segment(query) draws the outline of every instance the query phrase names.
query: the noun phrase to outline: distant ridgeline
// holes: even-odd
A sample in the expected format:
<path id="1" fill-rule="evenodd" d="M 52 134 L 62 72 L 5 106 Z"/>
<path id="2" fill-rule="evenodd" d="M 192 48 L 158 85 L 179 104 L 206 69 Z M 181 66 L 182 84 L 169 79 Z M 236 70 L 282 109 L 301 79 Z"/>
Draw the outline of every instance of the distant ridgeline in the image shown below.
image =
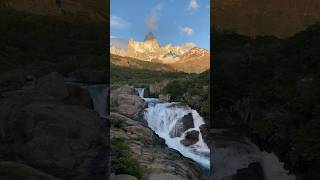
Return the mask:
<path id="1" fill-rule="evenodd" d="M 194 43 L 187 43 L 181 46 L 173 46 L 169 44 L 162 46 L 159 45 L 157 40 L 155 36 L 151 32 L 146 35 L 143 42 L 136 41 L 132 39 L 128 41 L 123 40 L 118 38 L 111 38 L 111 42 L 110 52 L 111 54 L 120 56 L 124 59 L 130 60 L 131 57 L 137 60 L 149 62 L 151 63 L 166 64 L 176 70 L 185 72 L 190 73 L 199 73 L 204 71 L 210 68 L 210 52 L 206 49 L 195 47 Z M 116 65 L 120 65 L 119 62 L 121 61 L 117 61 Z M 110 61 L 114 63 L 116 61 Z"/>
<path id="2" fill-rule="evenodd" d="M 308 26 L 320 21 L 320 0 L 310 0 L 306 1 L 302 0 L 270 0 L 266 1 L 248 0 L 224 0 L 222 1 L 213 1 L 216 3 L 212 6 L 214 13 L 214 22 L 215 29 L 221 32 L 224 31 L 233 31 L 237 33 L 254 37 L 258 35 L 273 35 L 281 38 L 290 36 L 298 32 L 303 30 Z"/>

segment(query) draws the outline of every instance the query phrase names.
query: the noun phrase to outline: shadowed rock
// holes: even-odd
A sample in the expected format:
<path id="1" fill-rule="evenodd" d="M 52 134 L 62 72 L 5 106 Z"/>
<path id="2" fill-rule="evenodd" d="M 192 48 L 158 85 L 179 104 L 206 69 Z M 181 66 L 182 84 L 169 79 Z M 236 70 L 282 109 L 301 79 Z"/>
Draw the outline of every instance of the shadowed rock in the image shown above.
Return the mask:
<path id="1" fill-rule="evenodd" d="M 190 113 L 184 116 L 176 122 L 175 126 L 173 128 L 170 132 L 170 137 L 180 137 L 183 133 L 184 132 L 189 129 L 192 128 L 194 128 L 194 124 L 192 114 Z"/>
<path id="2" fill-rule="evenodd" d="M 188 132 L 187 132 L 185 137 L 184 139 L 180 141 L 182 145 L 183 144 L 185 146 L 189 146 L 195 144 L 197 141 L 198 143 L 199 137 L 199 131 L 193 130 Z"/>

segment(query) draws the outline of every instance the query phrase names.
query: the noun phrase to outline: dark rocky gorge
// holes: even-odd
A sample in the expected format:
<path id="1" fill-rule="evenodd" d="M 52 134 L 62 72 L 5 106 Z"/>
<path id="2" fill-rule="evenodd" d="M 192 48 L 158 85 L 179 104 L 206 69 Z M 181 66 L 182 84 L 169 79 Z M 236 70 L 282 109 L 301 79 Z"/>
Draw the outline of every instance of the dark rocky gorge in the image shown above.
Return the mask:
<path id="1" fill-rule="evenodd" d="M 109 142 L 106 119 L 100 117 L 98 113 L 93 110 L 93 103 L 88 92 L 76 86 L 65 84 L 63 76 L 58 73 L 52 73 L 28 83 L 22 89 L 1 93 L 0 106 L 0 179 L 96 179 L 107 179 Z"/>

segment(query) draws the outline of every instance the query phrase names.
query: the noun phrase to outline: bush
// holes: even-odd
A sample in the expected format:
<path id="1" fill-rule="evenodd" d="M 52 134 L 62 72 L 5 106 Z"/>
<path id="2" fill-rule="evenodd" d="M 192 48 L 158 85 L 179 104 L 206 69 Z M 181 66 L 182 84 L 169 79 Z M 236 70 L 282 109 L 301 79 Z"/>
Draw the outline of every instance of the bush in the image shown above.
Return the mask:
<path id="1" fill-rule="evenodd" d="M 111 162 L 112 168 L 111 166 L 112 171 L 116 174 L 126 174 L 134 176 L 138 178 L 139 179 L 144 179 L 143 174 L 138 161 L 132 157 L 131 158 L 128 145 L 126 142 L 123 138 L 113 138 L 111 141 L 111 148 L 112 148 L 111 152 L 112 158 Z"/>

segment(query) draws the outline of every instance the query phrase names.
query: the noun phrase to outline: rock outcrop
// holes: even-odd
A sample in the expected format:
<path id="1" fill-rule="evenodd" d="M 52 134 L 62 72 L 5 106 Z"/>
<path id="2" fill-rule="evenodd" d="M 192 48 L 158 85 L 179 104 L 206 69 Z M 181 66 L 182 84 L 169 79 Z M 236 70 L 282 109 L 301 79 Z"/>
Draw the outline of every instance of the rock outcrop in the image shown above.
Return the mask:
<path id="1" fill-rule="evenodd" d="M 62 75 L 56 72 L 52 72 L 54 73 L 51 73 L 46 76 L 39 78 L 36 83 L 36 89 L 48 95 L 57 97 L 62 98 L 66 98 L 68 95 L 68 91 L 66 86 L 64 83 L 64 79 Z"/>
<path id="2" fill-rule="evenodd" d="M 194 144 L 198 142 L 199 138 L 199 131 L 193 130 L 188 132 L 187 132 L 183 140 L 180 141 L 182 145 L 183 144 L 185 146 L 189 146 Z"/>
<path id="3" fill-rule="evenodd" d="M 134 89 L 128 86 L 122 86 L 120 87 L 111 89 L 110 103 L 112 110 L 116 111 L 129 117 L 130 118 L 134 119 L 138 119 L 139 116 L 142 110 L 147 106 L 146 102 L 138 96 L 138 92 Z"/>
<path id="4" fill-rule="evenodd" d="M 0 161 L 0 176 L 2 180 L 3 176 L 5 180 L 17 179 L 32 180 L 61 180 L 60 178 L 56 178 L 51 175 L 48 174 L 40 171 L 24 164 L 16 163 L 18 162 L 6 161 Z"/>
<path id="5" fill-rule="evenodd" d="M 66 86 L 68 87 L 67 88 L 69 96 L 65 99 L 65 103 L 67 104 L 74 105 L 82 105 L 85 107 L 90 108 L 88 109 L 93 109 L 93 103 L 91 98 L 89 92 L 83 89 L 76 85 L 72 85 L 70 84 Z"/>
<path id="6" fill-rule="evenodd" d="M 194 128 L 194 122 L 193 117 L 191 113 L 188 114 L 184 116 L 180 119 L 177 122 L 170 132 L 170 137 L 181 137 L 182 134 L 187 130 L 191 128 Z"/>
<path id="7" fill-rule="evenodd" d="M 52 73 L 39 79 L 33 88 L 28 90 L 18 90 L 5 93 L 0 101 L 0 160 L 0 172 L 5 171 L 9 168 L 12 176 L 20 177 L 26 175 L 27 180 L 29 175 L 37 179 L 69 179 L 73 180 L 86 179 L 105 179 L 108 166 L 108 146 L 107 129 L 104 124 L 103 120 L 99 117 L 98 113 L 83 105 L 69 105 L 64 102 L 69 97 L 68 87 L 64 84 L 60 74 Z M 2 173 L 0 173 L 0 179 L 4 178 Z M 6 163 L 3 161 L 9 161 L 13 163 Z"/>

